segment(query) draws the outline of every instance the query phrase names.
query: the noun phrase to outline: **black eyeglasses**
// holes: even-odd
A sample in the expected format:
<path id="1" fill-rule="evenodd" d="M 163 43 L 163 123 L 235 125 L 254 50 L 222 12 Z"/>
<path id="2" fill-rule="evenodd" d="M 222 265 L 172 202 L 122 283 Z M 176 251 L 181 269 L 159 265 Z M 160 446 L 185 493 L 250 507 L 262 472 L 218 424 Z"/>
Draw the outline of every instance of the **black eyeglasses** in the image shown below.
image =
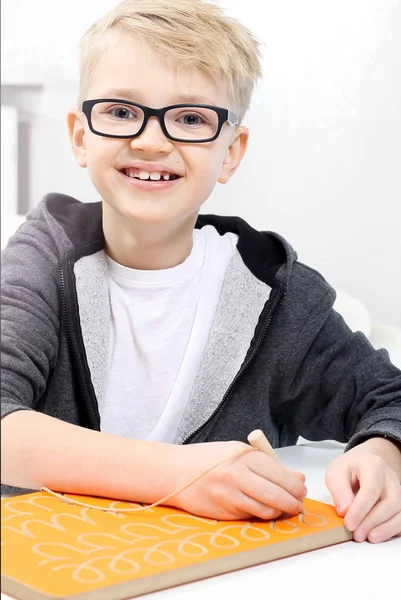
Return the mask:
<path id="1" fill-rule="evenodd" d="M 82 111 L 86 116 L 90 130 L 95 134 L 103 137 L 129 139 L 140 136 L 144 130 L 150 117 L 158 118 L 163 132 L 166 137 L 174 141 L 190 143 L 198 143 L 211 142 L 218 137 L 224 124 L 227 123 L 231 126 L 237 126 L 239 122 L 237 116 L 227 109 L 203 104 L 177 104 L 158 109 L 154 109 L 137 103 L 118 99 L 95 99 L 83 101 L 82 106 Z"/>

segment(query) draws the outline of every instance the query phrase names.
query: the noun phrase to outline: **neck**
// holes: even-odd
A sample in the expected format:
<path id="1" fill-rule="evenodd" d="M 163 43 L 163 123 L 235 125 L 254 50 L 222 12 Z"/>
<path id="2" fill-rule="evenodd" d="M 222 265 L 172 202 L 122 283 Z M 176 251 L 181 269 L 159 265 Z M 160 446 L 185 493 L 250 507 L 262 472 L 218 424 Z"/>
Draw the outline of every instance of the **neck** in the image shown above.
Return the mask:
<path id="1" fill-rule="evenodd" d="M 166 224 L 132 224 L 128 227 L 122 227 L 119 223 L 106 220 L 103 212 L 103 226 L 106 253 L 114 260 L 124 266 L 139 270 L 160 270 L 172 268 L 184 262 L 192 250 L 193 238 L 193 231 L 197 215 L 191 217 L 190 222 L 186 221 L 175 226 L 171 224 L 166 228 Z"/>

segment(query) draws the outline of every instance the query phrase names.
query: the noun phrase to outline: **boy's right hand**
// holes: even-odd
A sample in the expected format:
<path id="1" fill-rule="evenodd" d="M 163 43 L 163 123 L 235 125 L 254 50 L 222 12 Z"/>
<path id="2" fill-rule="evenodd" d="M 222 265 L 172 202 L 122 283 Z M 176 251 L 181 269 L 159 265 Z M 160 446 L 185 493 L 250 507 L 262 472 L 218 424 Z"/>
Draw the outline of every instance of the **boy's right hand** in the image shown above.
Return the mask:
<path id="1" fill-rule="evenodd" d="M 170 504 L 194 514 L 219 520 L 239 520 L 257 517 L 266 520 L 278 518 L 282 513 L 297 514 L 302 510 L 302 502 L 306 495 L 305 476 L 301 473 L 285 467 L 278 461 L 260 451 L 255 450 L 246 444 L 236 441 L 231 442 L 212 442 L 182 446 L 177 468 L 177 489 L 217 463 L 225 459 L 230 459 L 211 471 L 184 490 L 171 498 Z M 237 458 L 228 458 L 236 454 Z"/>

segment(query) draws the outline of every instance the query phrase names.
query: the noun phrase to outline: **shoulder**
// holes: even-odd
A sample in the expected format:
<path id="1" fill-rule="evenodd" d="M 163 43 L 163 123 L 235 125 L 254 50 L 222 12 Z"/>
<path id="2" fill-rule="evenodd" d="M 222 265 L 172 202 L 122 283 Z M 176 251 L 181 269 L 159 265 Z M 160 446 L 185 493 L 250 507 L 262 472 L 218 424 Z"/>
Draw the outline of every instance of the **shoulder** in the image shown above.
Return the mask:
<path id="1" fill-rule="evenodd" d="M 334 289 L 319 271 L 301 262 L 295 261 L 292 265 L 286 288 L 286 314 L 292 324 L 298 327 L 302 324 L 306 324 L 310 327 L 313 327 L 313 322 L 318 329 L 329 315 L 333 307 L 336 297 L 336 293 Z"/>
<path id="2" fill-rule="evenodd" d="M 45 215 L 46 211 L 44 199 L 37 206 L 28 213 L 25 220 L 11 237 L 1 255 L 2 261 L 2 281 L 17 268 L 21 273 L 27 270 L 32 269 L 46 272 L 51 265 L 57 261 L 56 257 L 58 253 L 55 239 Z"/>
<path id="3" fill-rule="evenodd" d="M 292 264 L 285 286 L 282 287 L 283 297 L 280 308 L 272 325 L 272 333 L 275 332 L 277 345 L 284 348 L 282 359 L 287 362 L 289 353 L 295 351 L 299 352 L 299 347 L 306 348 L 312 341 L 327 321 L 333 314 L 333 307 L 336 296 L 335 290 L 318 271 L 296 260 Z"/>
<path id="4" fill-rule="evenodd" d="M 26 219 L 11 238 L 2 254 L 2 261 L 8 262 L 14 258 L 18 257 L 31 263 L 33 259 L 39 260 L 41 255 L 47 262 L 52 258 L 57 261 L 63 256 L 74 251 L 79 251 L 83 247 L 88 247 L 95 242 L 100 248 L 104 246 L 102 227 L 102 213 L 101 202 L 91 203 L 83 203 L 72 197 L 62 194 L 51 193 L 45 196 L 34 209 L 27 214 Z"/>
<path id="5" fill-rule="evenodd" d="M 335 296 L 335 290 L 325 278 L 324 275 L 315 269 L 297 260 L 293 263 L 288 285 L 289 290 L 303 295 L 305 294 L 313 299 L 318 300 L 327 295 L 334 300 Z"/>

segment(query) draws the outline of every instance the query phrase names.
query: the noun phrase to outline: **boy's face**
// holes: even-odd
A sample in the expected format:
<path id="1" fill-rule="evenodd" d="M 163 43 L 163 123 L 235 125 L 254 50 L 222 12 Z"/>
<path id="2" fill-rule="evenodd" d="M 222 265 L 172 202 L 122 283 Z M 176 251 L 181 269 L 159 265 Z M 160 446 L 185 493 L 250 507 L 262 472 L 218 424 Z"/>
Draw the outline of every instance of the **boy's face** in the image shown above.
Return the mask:
<path id="1" fill-rule="evenodd" d="M 200 143 L 188 143 L 172 141 L 165 136 L 156 117 L 150 118 L 141 136 L 131 139 L 118 139 L 102 137 L 90 131 L 85 116 L 77 110 L 70 113 L 68 117 L 69 129 L 75 155 L 79 164 L 88 169 L 92 181 L 104 201 L 104 214 L 116 224 L 130 227 L 129 223 L 167 223 L 181 227 L 187 222 L 193 225 L 199 210 L 211 193 L 217 181 L 224 183 L 228 181 L 238 166 L 246 148 L 248 133 L 247 128 L 224 125 L 218 138 L 212 142 Z M 159 61 L 151 49 L 120 36 L 112 48 L 105 53 L 91 75 L 84 99 L 114 98 L 132 101 L 154 108 L 158 108 L 179 103 L 205 103 L 232 110 L 224 84 L 214 83 L 197 71 L 190 72 L 176 69 Z M 170 181 L 148 182 L 127 176 L 128 168 L 146 171 L 146 167 L 175 173 L 180 178 Z"/>

